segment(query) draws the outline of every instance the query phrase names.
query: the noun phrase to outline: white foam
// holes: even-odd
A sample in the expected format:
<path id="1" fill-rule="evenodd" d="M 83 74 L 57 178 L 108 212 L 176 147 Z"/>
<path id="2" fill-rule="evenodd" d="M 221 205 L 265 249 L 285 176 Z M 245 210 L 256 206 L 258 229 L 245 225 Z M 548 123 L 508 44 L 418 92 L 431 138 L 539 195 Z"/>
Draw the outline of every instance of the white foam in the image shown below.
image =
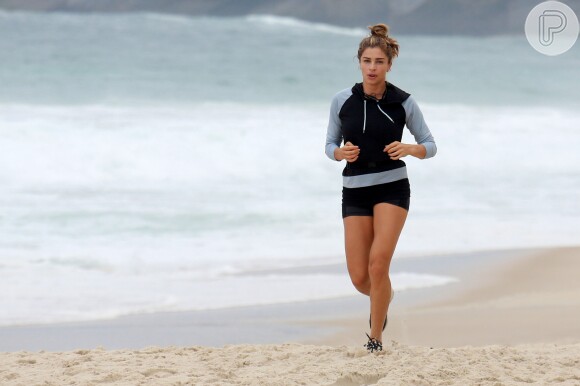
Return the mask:
<path id="1" fill-rule="evenodd" d="M 289 275 L 257 279 L 249 273 L 258 269 L 272 269 L 344 261 L 343 231 L 340 213 L 341 163 L 329 161 L 323 153 L 327 106 L 289 106 L 209 103 L 205 105 L 158 107 L 0 105 L 0 205 L 3 215 L 0 230 L 0 291 L 15 295 L 4 300 L 2 324 L 89 319 L 139 312 L 197 309 L 335 297 L 353 292 L 347 277 L 332 275 Z M 574 192 L 579 191 L 578 114 L 568 110 L 424 105 L 423 110 L 437 141 L 439 152 L 432 160 L 406 159 L 412 186 L 411 210 L 394 258 L 416 255 L 489 249 L 573 244 L 576 240 L 580 210 Z M 446 283 L 448 279 L 411 275 L 397 279 L 401 288 Z M 237 293 L 233 298 L 224 293 L 207 296 L 215 286 Z M 304 292 L 294 292 L 292 288 L 305 283 Z M 277 286 L 275 291 L 264 291 L 264 285 Z M 165 288 L 163 283 L 175 283 L 175 288 Z"/>
<path id="2" fill-rule="evenodd" d="M 279 27 L 283 27 L 292 28 L 300 30 L 309 30 L 331 34 L 359 37 L 364 37 L 367 33 L 364 29 L 358 28 L 354 28 L 340 27 L 330 24 L 310 22 L 290 17 L 284 17 L 272 15 L 259 15 L 256 14 L 252 15 L 248 15 L 245 19 L 251 22 L 261 24 Z"/>
<path id="3" fill-rule="evenodd" d="M 27 267 L 27 271 L 19 275 L 8 275 L 9 269 L 1 270 L 2 287 L 10 287 L 11 297 L 0 297 L 0 307 L 4 310 L 0 325 L 12 325 L 105 319 L 131 314 L 172 311 L 203 310 L 324 299 L 354 295 L 355 291 L 346 275 L 321 273 L 304 275 L 270 274 L 256 276 L 248 275 L 230 275 L 200 278 L 198 273 L 182 269 L 171 272 L 158 272 L 152 269 L 145 269 L 133 275 L 122 275 L 118 272 L 110 272 L 79 265 L 38 263 Z M 438 276 L 406 273 L 392 275 L 393 286 L 398 292 L 406 289 L 442 285 L 454 281 L 453 278 Z"/>

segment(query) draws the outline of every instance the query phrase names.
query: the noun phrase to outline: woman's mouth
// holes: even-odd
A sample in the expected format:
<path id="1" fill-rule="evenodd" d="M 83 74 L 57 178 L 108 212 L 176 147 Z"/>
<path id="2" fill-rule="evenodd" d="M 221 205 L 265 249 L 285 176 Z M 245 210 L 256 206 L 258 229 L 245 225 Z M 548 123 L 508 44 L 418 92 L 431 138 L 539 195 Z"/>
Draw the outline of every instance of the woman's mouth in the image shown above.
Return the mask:
<path id="1" fill-rule="evenodd" d="M 377 75 L 375 74 L 369 74 L 366 76 L 370 79 L 376 79 Z"/>

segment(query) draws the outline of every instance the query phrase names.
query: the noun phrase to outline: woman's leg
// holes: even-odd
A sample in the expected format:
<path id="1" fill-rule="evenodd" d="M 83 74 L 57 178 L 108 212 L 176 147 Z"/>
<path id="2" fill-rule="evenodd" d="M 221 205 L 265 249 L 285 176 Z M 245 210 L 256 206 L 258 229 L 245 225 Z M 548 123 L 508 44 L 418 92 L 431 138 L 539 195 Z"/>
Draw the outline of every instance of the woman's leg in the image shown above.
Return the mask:
<path id="1" fill-rule="evenodd" d="M 368 270 L 369 274 L 371 287 L 370 291 L 371 309 L 371 337 L 376 339 L 382 342 L 382 328 L 388 309 L 390 297 L 391 285 L 389 274 L 390 264 L 398 239 L 403 227 L 408 213 L 405 209 L 395 205 L 387 203 L 379 203 L 374 206 L 374 215 L 373 219 L 374 239 L 370 249 Z"/>
<path id="2" fill-rule="evenodd" d="M 348 216 L 343 219 L 345 236 L 345 251 L 348 271 L 353 284 L 358 291 L 368 296 L 370 292 L 371 285 L 369 275 L 369 255 L 374 236 L 373 229 L 373 216 L 360 216 Z"/>

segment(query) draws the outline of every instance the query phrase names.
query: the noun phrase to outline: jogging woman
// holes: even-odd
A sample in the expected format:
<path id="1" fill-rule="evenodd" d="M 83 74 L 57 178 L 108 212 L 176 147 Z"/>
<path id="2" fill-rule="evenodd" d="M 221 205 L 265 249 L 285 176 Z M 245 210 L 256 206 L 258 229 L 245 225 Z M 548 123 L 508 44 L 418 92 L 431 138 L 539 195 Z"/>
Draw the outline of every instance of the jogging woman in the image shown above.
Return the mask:
<path id="1" fill-rule="evenodd" d="M 338 93 L 332 98 L 325 150 L 329 158 L 336 161 L 347 160 L 343 173 L 342 208 L 347 266 L 352 283 L 359 292 L 370 297 L 370 333 L 365 347 L 371 352 L 382 350 L 382 333 L 387 323 L 388 308 L 394 294 L 389 275 L 390 264 L 409 209 L 410 197 L 410 187 L 403 156 L 413 156 L 420 159 L 433 157 L 437 150 L 434 140 L 419 108 L 411 95 L 387 81 L 387 74 L 391 69 L 394 58 L 399 54 L 399 46 L 396 40 L 388 36 L 388 27 L 384 23 L 369 27 L 371 33 L 360 42 L 357 55 L 362 75 L 362 82 Z M 405 125 L 415 138 L 416 144 L 406 144 L 401 142 Z"/>

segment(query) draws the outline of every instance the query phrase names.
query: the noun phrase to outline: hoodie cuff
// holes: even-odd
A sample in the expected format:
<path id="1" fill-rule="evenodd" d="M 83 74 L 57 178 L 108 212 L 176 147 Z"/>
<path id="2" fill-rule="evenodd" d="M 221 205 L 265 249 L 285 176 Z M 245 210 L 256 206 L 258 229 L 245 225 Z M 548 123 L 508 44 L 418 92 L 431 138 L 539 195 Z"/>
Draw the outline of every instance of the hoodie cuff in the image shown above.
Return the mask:
<path id="1" fill-rule="evenodd" d="M 334 155 L 334 150 L 340 147 L 333 143 L 330 143 L 326 145 L 326 155 L 332 160 L 337 161 Z"/>
<path id="2" fill-rule="evenodd" d="M 433 158 L 432 157 L 436 155 L 437 150 L 436 146 L 434 142 L 426 142 L 424 143 L 420 143 L 425 147 L 426 151 L 426 154 L 424 158 L 423 159 Z"/>

